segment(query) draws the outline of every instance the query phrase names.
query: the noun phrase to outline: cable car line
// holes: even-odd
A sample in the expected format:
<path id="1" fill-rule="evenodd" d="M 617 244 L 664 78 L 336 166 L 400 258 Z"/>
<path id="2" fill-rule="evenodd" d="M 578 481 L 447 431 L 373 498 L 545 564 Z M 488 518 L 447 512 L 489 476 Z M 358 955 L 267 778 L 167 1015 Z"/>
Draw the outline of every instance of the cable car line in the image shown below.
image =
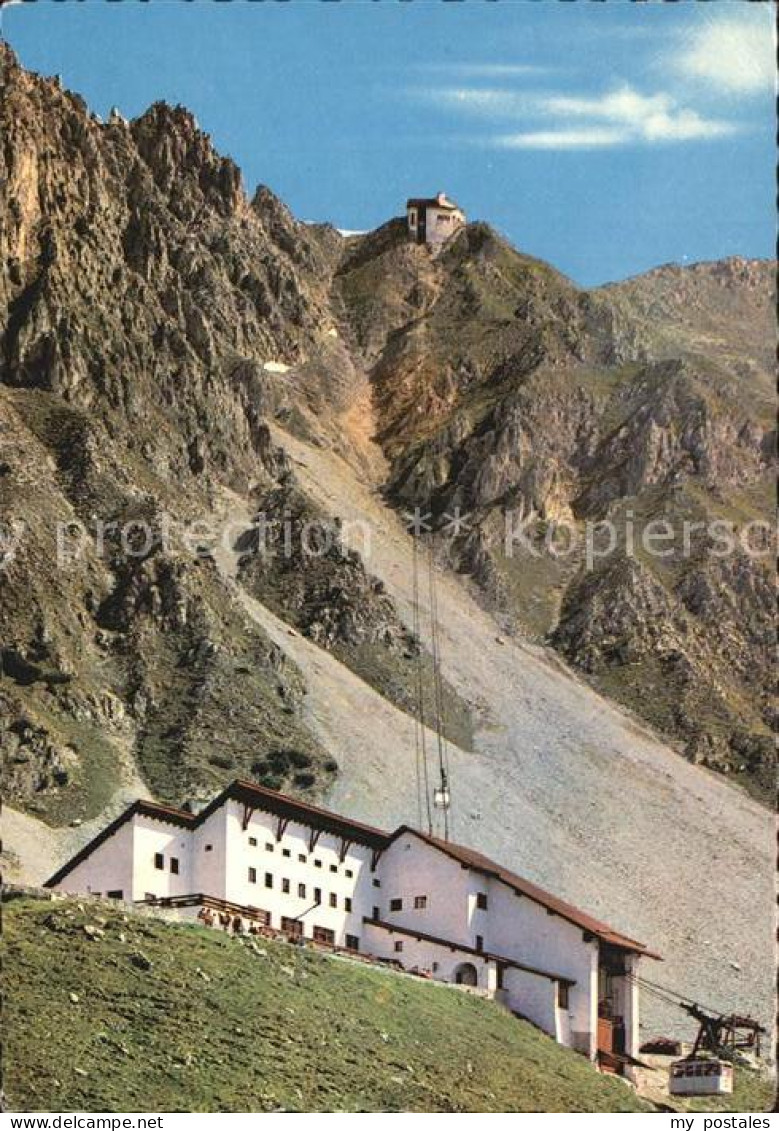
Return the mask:
<path id="1" fill-rule="evenodd" d="M 421 635 L 421 621 L 419 595 L 418 532 L 412 532 L 413 558 L 412 601 L 412 630 L 417 651 L 416 674 L 415 750 L 416 765 L 418 822 L 421 829 L 425 818 L 429 836 L 433 831 L 433 821 L 431 805 L 424 700 L 424 658 Z"/>

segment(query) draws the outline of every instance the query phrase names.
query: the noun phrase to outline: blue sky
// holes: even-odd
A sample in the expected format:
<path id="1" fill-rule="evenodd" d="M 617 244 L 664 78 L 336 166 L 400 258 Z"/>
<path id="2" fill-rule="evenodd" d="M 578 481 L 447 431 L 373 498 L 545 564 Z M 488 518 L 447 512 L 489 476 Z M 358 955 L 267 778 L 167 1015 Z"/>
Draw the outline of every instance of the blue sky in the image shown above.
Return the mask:
<path id="1" fill-rule="evenodd" d="M 30 69 L 59 75 L 104 117 L 114 104 L 129 118 L 159 98 L 189 106 L 220 149 L 240 165 L 248 191 L 265 182 L 303 219 L 326 220 L 346 229 L 372 228 L 402 210 L 406 196 L 448 191 L 470 215 L 491 222 L 522 250 L 548 260 L 583 285 L 621 278 L 665 262 L 710 259 L 728 255 L 771 256 L 774 245 L 773 5 L 734 0 L 674 4 L 545 0 L 330 0 L 153 1 L 39 0 L 35 4 L 14 3 L 1 10 L 3 34 Z"/>

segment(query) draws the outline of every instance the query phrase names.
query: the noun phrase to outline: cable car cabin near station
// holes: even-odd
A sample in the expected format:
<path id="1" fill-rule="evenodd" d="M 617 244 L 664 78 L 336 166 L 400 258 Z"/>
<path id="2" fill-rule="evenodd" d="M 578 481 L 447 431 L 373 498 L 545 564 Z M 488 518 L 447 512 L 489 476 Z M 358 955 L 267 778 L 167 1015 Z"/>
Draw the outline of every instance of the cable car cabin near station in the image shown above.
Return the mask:
<path id="1" fill-rule="evenodd" d="M 203 907 L 228 909 L 248 921 L 327 945 L 398 964 L 409 971 L 461 986 L 499 1001 L 555 1038 L 614 1071 L 629 1074 L 638 1050 L 639 963 L 653 956 L 642 944 L 545 891 L 478 852 L 405 825 L 389 833 L 248 782 L 236 780 L 198 813 L 138 800 L 52 876 L 46 885 L 60 892 L 94 894 L 161 907 L 176 918 L 195 918 Z"/>
<path id="2" fill-rule="evenodd" d="M 733 1065 L 726 1061 L 715 1059 L 698 1059 L 688 1058 L 672 1063 L 669 1072 L 669 1094 L 674 1095 L 686 1095 L 697 1096 L 731 1094 L 733 1090 Z"/>

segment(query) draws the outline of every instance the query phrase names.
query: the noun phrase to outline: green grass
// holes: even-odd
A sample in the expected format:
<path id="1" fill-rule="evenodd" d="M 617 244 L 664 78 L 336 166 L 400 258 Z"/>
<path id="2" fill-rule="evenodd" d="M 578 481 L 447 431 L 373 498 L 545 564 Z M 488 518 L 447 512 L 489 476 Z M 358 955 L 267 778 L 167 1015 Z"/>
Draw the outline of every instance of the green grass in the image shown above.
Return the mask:
<path id="1" fill-rule="evenodd" d="M 648 1109 L 624 1082 L 599 1075 L 587 1061 L 491 1003 L 460 991 L 277 942 L 259 941 L 259 954 L 249 944 L 194 925 L 176 925 L 131 914 L 116 904 L 22 900 L 8 902 L 4 916 L 4 1082 L 10 1110 L 99 1111 L 425 1111 L 429 1112 L 636 1111 Z M 83 930 L 90 922 L 105 933 L 91 941 Z M 153 964 L 145 970 L 132 963 L 139 955 Z"/>

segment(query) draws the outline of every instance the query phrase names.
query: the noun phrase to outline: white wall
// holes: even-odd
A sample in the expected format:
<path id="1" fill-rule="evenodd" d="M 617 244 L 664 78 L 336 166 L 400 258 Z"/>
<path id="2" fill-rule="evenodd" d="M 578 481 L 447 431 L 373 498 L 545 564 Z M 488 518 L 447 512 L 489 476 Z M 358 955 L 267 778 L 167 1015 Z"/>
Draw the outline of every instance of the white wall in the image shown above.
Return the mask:
<path id="1" fill-rule="evenodd" d="M 399 962 L 407 970 L 429 971 L 435 980 L 455 983 L 457 968 L 466 963 L 472 964 L 476 971 L 478 988 L 485 991 L 493 991 L 495 982 L 495 964 L 486 958 L 440 944 L 414 938 L 408 935 L 371 924 L 365 924 L 365 952 L 375 956 L 391 958 Z M 396 942 L 402 945 L 401 952 L 395 949 Z"/>
<path id="2" fill-rule="evenodd" d="M 78 865 L 55 886 L 54 890 L 76 894 L 99 894 L 105 896 L 109 890 L 122 890 L 124 900 L 130 901 L 133 897 L 133 825 L 129 820 L 108 838 L 88 857 Z"/>
<path id="3" fill-rule="evenodd" d="M 539 976 L 519 969 L 508 967 L 503 974 L 503 994 L 501 998 L 511 1010 L 520 1013 L 557 1040 L 562 1040 L 560 1012 L 557 1008 L 557 984 Z"/>
<path id="4" fill-rule="evenodd" d="M 335 945 L 345 946 L 347 933 L 360 938 L 363 932 L 363 916 L 369 916 L 380 892 L 372 886 L 374 877 L 370 867 L 372 853 L 369 847 L 355 843 L 349 846 L 342 862 L 340 858 L 341 839 L 333 834 L 322 832 L 313 851 L 309 851 L 309 829 L 300 823 L 289 821 L 280 841 L 276 840 L 277 816 L 259 811 L 254 811 L 245 832 L 242 828 L 243 805 L 231 800 L 226 808 L 226 865 L 227 873 L 226 898 L 236 903 L 258 907 L 271 912 L 271 926 L 280 928 L 282 915 L 294 918 L 302 915 L 305 937 L 311 937 L 315 925 L 335 932 Z M 314 908 L 314 888 L 321 888 L 322 902 Z M 249 867 L 256 870 L 257 882 L 249 881 Z M 298 896 L 298 884 L 305 884 L 305 897 Z M 285 879 L 289 881 L 290 893 L 284 893 L 282 883 Z M 272 877 L 272 888 L 265 885 L 266 873 Z M 346 899 L 351 899 L 351 911 L 346 908 Z M 336 907 L 331 906 L 331 896 L 335 897 Z M 258 842 L 255 846 L 250 844 L 251 837 Z"/>
<path id="5" fill-rule="evenodd" d="M 380 864 L 382 890 L 381 917 L 388 922 L 434 935 L 470 947 L 476 947 L 477 935 L 483 938 L 484 950 L 571 979 L 568 1010 L 556 1009 L 556 983 L 530 974 L 519 977 L 519 971 L 509 977 L 517 992 L 516 1008 L 549 1033 L 573 1045 L 591 1057 L 595 1057 L 597 1034 L 597 940 L 584 941 L 583 930 L 525 896 L 520 896 L 501 881 L 466 867 L 409 832 L 398 838 L 385 853 Z M 416 895 L 427 895 L 427 908 L 415 911 L 413 904 Z M 401 897 L 403 904 L 401 911 L 390 911 L 390 900 Z M 476 907 L 479 893 L 487 896 L 487 910 Z"/>
<path id="6" fill-rule="evenodd" d="M 639 990 L 635 979 L 638 975 L 640 957 L 636 955 L 625 955 L 625 966 L 627 977 L 623 982 L 623 1014 L 625 1026 L 625 1052 L 634 1057 L 638 1056 L 640 1039 L 639 1034 Z"/>
<path id="7" fill-rule="evenodd" d="M 426 241 L 430 244 L 439 246 L 460 228 L 465 222 L 465 215 L 459 210 L 441 209 L 435 206 L 429 206 L 424 209 L 426 225 Z M 418 234 L 419 218 L 420 214 L 423 210 L 415 208 L 416 222 L 412 224 L 411 219 L 412 209 L 407 209 L 407 222 L 410 234 L 416 239 Z"/>
<path id="8" fill-rule="evenodd" d="M 499 880 L 491 880 L 488 893 L 489 909 L 489 930 L 486 949 L 547 971 L 568 977 L 576 983 L 569 990 L 569 1025 L 572 1045 L 594 1057 L 597 1032 L 597 968 L 598 946 L 597 939 L 585 943 L 582 929 L 557 915 L 548 913 L 547 909 L 525 896 L 519 895 Z"/>
<path id="9" fill-rule="evenodd" d="M 461 212 L 433 207 L 427 207 L 427 221 L 426 238 L 428 243 L 435 245 L 440 245 L 457 231 L 464 221 L 464 217 Z"/>
<path id="10" fill-rule="evenodd" d="M 205 894 L 220 899 L 226 899 L 227 883 L 226 853 L 227 837 L 227 810 L 224 805 L 212 812 L 192 833 L 191 894 Z"/>
<path id="11" fill-rule="evenodd" d="M 143 899 L 148 895 L 167 897 L 184 895 L 192 892 L 192 833 L 190 829 L 137 813 L 133 819 L 133 874 L 132 893 L 127 897 L 136 900 Z M 163 854 L 163 869 L 155 868 L 155 854 Z M 179 873 L 175 874 L 171 870 L 171 859 L 178 860 Z"/>
<path id="12" fill-rule="evenodd" d="M 475 947 L 477 935 L 484 937 L 487 950 L 488 915 L 476 907 L 477 892 L 487 889 L 486 879 L 409 832 L 404 834 L 391 844 L 382 857 L 379 868 L 381 880 L 381 917 L 389 922 L 435 935 L 469 947 Z M 423 909 L 414 909 L 415 896 L 426 896 L 428 905 Z M 402 898 L 402 910 L 391 911 L 391 900 Z"/>

